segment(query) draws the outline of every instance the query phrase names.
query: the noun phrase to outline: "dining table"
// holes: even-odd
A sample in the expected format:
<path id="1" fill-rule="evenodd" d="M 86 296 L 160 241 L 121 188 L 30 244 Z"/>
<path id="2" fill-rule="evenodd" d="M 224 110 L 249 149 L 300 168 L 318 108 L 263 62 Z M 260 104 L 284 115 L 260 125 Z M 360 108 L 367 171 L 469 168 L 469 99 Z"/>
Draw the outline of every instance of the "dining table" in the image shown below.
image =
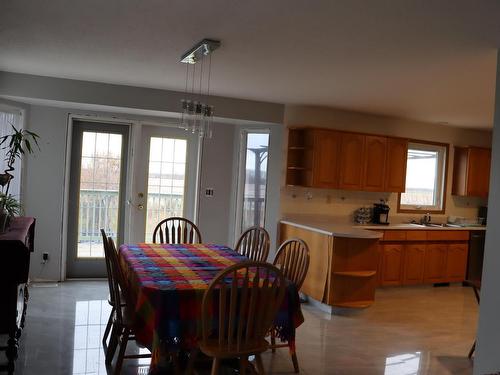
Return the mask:
<path id="1" fill-rule="evenodd" d="M 149 373 L 154 374 L 163 372 L 167 366 L 170 356 L 181 351 L 190 351 L 198 347 L 198 340 L 201 336 L 201 308 L 203 296 L 210 283 L 221 270 L 236 263 L 250 260 L 229 247 L 215 244 L 175 244 L 139 243 L 121 245 L 119 249 L 119 261 L 126 285 L 127 292 L 134 311 L 134 331 L 137 342 L 151 350 L 152 356 Z M 294 284 L 290 282 L 287 284 L 285 296 L 279 308 L 272 327 L 278 338 L 290 343 L 290 350 L 295 351 L 295 331 L 304 321 L 301 309 L 298 291 Z"/>

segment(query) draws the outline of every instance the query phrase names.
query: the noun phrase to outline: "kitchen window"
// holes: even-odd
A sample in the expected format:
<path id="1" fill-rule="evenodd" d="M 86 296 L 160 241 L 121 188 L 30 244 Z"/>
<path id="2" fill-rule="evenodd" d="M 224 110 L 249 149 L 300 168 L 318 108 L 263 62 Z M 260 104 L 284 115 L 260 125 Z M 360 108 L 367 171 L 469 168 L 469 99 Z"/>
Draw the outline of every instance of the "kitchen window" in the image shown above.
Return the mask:
<path id="1" fill-rule="evenodd" d="M 406 175 L 406 188 L 405 193 L 399 193 L 398 212 L 439 212 L 443 213 L 445 208 L 445 185 L 446 165 L 448 146 L 445 144 L 433 144 L 410 142 L 408 146 L 407 166 Z"/>

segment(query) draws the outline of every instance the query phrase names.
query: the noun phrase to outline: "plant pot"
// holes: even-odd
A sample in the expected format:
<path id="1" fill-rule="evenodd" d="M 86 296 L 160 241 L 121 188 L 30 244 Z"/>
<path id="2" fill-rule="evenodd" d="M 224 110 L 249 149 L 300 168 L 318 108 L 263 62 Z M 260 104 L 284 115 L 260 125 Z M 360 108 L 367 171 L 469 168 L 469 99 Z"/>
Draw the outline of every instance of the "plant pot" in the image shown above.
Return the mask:
<path id="1" fill-rule="evenodd" d="M 0 210 L 0 234 L 3 233 L 5 233 L 8 227 L 10 221 L 10 217 L 8 213 L 4 208 L 1 212 Z"/>

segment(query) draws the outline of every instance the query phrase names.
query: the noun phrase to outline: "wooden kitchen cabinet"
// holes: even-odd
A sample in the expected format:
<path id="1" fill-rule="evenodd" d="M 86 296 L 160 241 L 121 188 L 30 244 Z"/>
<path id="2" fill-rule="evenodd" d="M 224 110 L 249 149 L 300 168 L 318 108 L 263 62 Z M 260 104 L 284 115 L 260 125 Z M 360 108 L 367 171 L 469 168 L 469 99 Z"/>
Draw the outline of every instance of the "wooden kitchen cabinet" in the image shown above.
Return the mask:
<path id="1" fill-rule="evenodd" d="M 469 231 L 465 230 L 385 230 L 380 245 L 380 257 L 378 269 L 378 284 L 382 286 L 424 284 L 459 282 L 465 281 L 466 275 L 469 241 Z"/>
<path id="2" fill-rule="evenodd" d="M 400 244 L 386 244 L 382 246 L 382 268 L 380 276 L 380 284 L 384 286 L 395 285 L 401 285 L 402 279 L 402 269 L 403 249 L 404 245 Z"/>
<path id="3" fill-rule="evenodd" d="M 339 189 L 361 190 L 363 183 L 363 170 L 365 158 L 365 135 L 354 133 L 342 133 L 341 138 L 339 176 Z"/>
<path id="4" fill-rule="evenodd" d="M 388 137 L 387 140 L 387 145 L 385 177 L 385 184 L 384 191 L 389 192 L 405 192 L 406 171 L 407 163 L 408 143 L 408 139 Z"/>
<path id="5" fill-rule="evenodd" d="M 365 136 L 365 149 L 363 171 L 362 189 L 365 191 L 384 191 L 385 183 L 386 156 L 387 150 L 387 138 L 379 136 Z"/>
<path id="6" fill-rule="evenodd" d="M 439 283 L 446 282 L 446 273 L 448 246 L 447 244 L 428 244 L 426 249 L 425 262 L 424 278 L 424 282 L 429 283 Z"/>
<path id="7" fill-rule="evenodd" d="M 288 135 L 288 147 L 286 181 L 287 185 L 322 188 L 386 192 L 401 192 L 405 190 L 407 147 L 408 140 L 404 139 L 315 128 L 290 128 Z"/>
<path id="8" fill-rule="evenodd" d="M 405 245 L 403 263 L 404 261 L 403 270 L 403 285 L 422 284 L 424 277 L 425 261 L 425 257 L 426 247 L 425 243 L 418 243 L 416 244 L 411 244 Z"/>
<path id="9" fill-rule="evenodd" d="M 447 281 L 452 282 L 462 282 L 465 278 L 467 265 L 468 251 L 468 244 L 450 244 L 448 247 L 447 261 L 446 270 L 446 277 Z"/>
<path id="10" fill-rule="evenodd" d="M 489 183 L 491 156 L 491 149 L 475 147 L 454 147 L 454 167 L 453 174 L 452 195 L 467 196 L 488 197 Z"/>
<path id="11" fill-rule="evenodd" d="M 313 157 L 312 182 L 312 187 L 325 188 L 334 188 L 338 187 L 338 161 L 340 153 L 340 142 L 341 138 L 340 134 L 334 131 L 322 130 L 314 130 Z"/>

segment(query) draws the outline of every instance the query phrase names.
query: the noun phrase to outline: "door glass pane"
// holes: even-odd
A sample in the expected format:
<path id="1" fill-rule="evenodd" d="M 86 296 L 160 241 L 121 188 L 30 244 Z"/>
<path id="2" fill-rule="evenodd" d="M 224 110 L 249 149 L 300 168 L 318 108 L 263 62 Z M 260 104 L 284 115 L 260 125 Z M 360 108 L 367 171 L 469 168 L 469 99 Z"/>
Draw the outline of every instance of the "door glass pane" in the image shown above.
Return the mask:
<path id="1" fill-rule="evenodd" d="M 186 175 L 186 159 L 187 141 L 183 139 L 151 137 L 150 144 L 148 175 L 146 220 L 146 226 L 145 241 L 151 241 L 153 232 L 158 222 L 168 217 L 175 216 L 183 216 L 184 202 L 184 195 Z"/>
<path id="2" fill-rule="evenodd" d="M 252 226 L 264 226 L 266 197 L 267 173 L 269 134 L 255 133 L 247 133 L 244 185 L 243 212 L 241 231 L 243 231 Z"/>
<path id="3" fill-rule="evenodd" d="M 106 133 L 83 131 L 79 197 L 78 230 L 78 239 L 77 258 L 103 258 L 104 254 L 100 229 L 103 228 L 109 237 L 117 238 L 119 210 L 119 191 L 121 167 L 122 135 Z"/>

